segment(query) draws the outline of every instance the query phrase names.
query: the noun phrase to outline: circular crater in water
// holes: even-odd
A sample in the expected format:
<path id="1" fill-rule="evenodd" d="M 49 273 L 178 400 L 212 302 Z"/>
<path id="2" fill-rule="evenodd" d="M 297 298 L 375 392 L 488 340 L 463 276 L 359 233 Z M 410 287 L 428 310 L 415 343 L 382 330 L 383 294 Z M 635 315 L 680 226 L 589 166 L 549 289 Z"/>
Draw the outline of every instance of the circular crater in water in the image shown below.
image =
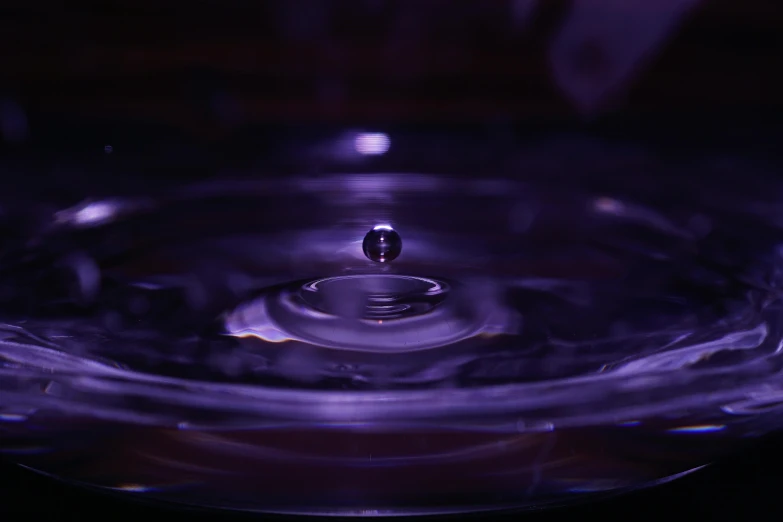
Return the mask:
<path id="1" fill-rule="evenodd" d="M 328 315 L 379 321 L 409 317 L 425 314 L 444 302 L 450 291 L 450 287 L 447 283 L 428 278 L 394 275 L 354 275 L 325 278 L 303 285 L 298 296 L 305 305 Z"/>
<path id="2" fill-rule="evenodd" d="M 452 289 L 452 285 L 444 281 L 429 278 L 390 274 L 358 274 L 317 279 L 303 284 L 274 290 L 240 306 L 225 316 L 225 327 L 229 335 L 244 338 L 255 338 L 268 342 L 299 341 L 329 348 L 373 352 L 412 352 L 452 344 L 480 334 L 496 332 L 497 319 L 492 317 L 495 307 L 477 306 Z"/>

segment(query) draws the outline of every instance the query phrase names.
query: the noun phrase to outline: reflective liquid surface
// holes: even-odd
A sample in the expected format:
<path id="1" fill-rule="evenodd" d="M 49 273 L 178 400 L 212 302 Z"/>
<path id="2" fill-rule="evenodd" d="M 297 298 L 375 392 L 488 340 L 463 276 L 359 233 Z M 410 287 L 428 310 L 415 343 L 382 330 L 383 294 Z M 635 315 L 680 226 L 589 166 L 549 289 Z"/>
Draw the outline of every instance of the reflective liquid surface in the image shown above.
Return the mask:
<path id="1" fill-rule="evenodd" d="M 780 187 L 763 165 L 738 165 L 706 159 L 688 163 L 649 151 L 583 139 L 514 148 L 491 176 L 381 169 L 276 177 L 250 170 L 202 181 L 174 182 L 154 190 L 109 192 L 86 199 L 39 195 L 35 206 L 23 198 L 6 206 L 0 273 L 0 452 L 24 466 L 67 480 L 149 498 L 220 508 L 295 513 L 384 515 L 537 506 L 648 485 L 700 467 L 780 425 L 782 357 Z M 582 172 L 550 159 L 552 149 L 567 150 Z M 606 164 L 606 158 L 624 158 L 621 168 Z M 739 183 L 751 173 L 758 184 Z"/>

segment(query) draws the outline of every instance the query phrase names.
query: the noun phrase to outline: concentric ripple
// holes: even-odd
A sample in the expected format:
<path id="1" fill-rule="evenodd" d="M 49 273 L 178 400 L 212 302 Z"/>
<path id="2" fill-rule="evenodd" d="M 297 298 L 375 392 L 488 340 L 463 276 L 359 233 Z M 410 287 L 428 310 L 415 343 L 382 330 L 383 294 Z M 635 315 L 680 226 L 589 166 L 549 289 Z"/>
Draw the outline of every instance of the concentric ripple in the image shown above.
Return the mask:
<path id="1" fill-rule="evenodd" d="M 0 450 L 29 468 L 114 490 L 186 503 L 255 510 L 343 514 L 362 509 L 395 512 L 443 511 L 457 496 L 463 509 L 538 504 L 592 492 L 637 487 L 702 466 L 749 437 L 778 430 L 783 392 L 782 234 L 772 216 L 758 212 L 760 195 L 727 201 L 714 194 L 696 209 L 691 198 L 678 207 L 654 188 L 620 196 L 585 187 L 567 194 L 545 183 L 461 180 L 415 175 L 377 175 L 186 187 L 158 200 L 85 202 L 27 224 L 36 240 L 7 240 L 0 258 Z M 405 252 L 389 264 L 364 256 L 363 244 L 368 228 L 388 220 L 405 229 Z M 79 455 L 79 464 L 63 466 L 62 455 Z"/>
<path id="2" fill-rule="evenodd" d="M 477 335 L 498 333 L 511 326 L 498 321 L 502 312 L 499 303 L 483 302 L 478 307 L 451 295 L 451 288 L 448 283 L 427 278 L 395 275 L 366 274 L 326 278 L 306 283 L 298 287 L 283 289 L 263 296 L 241 306 L 227 315 L 225 322 L 227 331 L 230 335 L 242 338 L 254 337 L 263 341 L 276 342 L 296 340 L 334 349 L 374 352 L 412 352 L 456 343 Z"/>

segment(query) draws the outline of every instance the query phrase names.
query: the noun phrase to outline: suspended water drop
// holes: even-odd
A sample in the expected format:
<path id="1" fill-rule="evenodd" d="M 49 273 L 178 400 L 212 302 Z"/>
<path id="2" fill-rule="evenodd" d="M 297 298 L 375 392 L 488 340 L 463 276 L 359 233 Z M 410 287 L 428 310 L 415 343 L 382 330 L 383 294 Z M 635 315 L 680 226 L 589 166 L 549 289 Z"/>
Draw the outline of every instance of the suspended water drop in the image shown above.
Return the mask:
<path id="1" fill-rule="evenodd" d="M 377 225 L 366 234 L 363 243 L 363 251 L 367 258 L 373 261 L 381 263 L 391 262 L 398 257 L 402 249 L 402 241 L 400 235 L 391 227 L 387 225 Z"/>

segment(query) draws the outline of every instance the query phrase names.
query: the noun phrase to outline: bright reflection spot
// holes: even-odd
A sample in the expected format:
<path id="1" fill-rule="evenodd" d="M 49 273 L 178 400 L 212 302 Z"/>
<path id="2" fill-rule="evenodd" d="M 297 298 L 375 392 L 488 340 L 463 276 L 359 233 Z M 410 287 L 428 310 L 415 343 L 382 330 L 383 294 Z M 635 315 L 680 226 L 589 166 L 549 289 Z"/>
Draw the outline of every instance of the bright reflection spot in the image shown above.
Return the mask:
<path id="1" fill-rule="evenodd" d="M 0 422 L 22 422 L 28 419 L 26 415 L 10 413 L 0 413 Z"/>
<path id="2" fill-rule="evenodd" d="M 373 230 L 377 231 L 378 230 L 393 231 L 393 229 L 390 225 L 384 224 L 380 224 L 373 227 Z"/>
<path id="3" fill-rule="evenodd" d="M 675 428 L 668 430 L 671 433 L 707 433 L 721 431 L 727 426 L 723 425 L 695 425 L 693 426 L 687 426 Z"/>
<path id="4" fill-rule="evenodd" d="M 116 206 L 107 202 L 95 202 L 87 205 L 75 213 L 73 217 L 74 224 L 89 226 L 104 223 L 109 221 L 116 215 Z"/>
<path id="5" fill-rule="evenodd" d="M 251 329 L 250 328 L 236 332 L 232 332 L 231 335 L 240 338 L 258 338 L 264 341 L 274 343 L 283 343 L 292 340 L 289 336 L 277 329 L 271 327 L 267 328 Z"/>
<path id="6" fill-rule="evenodd" d="M 602 213 L 619 215 L 623 213 L 625 209 L 624 205 L 620 201 L 610 198 L 606 197 L 602 197 L 595 200 L 593 204 L 595 211 Z"/>
<path id="7" fill-rule="evenodd" d="M 121 491 L 130 492 L 135 492 L 140 493 L 153 491 L 156 489 L 150 486 L 146 486 L 139 484 L 122 484 L 112 489 Z"/>
<path id="8" fill-rule="evenodd" d="M 693 468 L 680 473 L 668 476 L 655 482 L 655 485 L 662 485 L 693 473 L 705 468 L 709 465 L 705 465 Z"/>
<path id="9" fill-rule="evenodd" d="M 354 145 L 357 152 L 363 155 L 380 155 L 384 154 L 389 150 L 390 142 L 388 135 L 381 133 L 360 133 L 355 137 Z"/>

